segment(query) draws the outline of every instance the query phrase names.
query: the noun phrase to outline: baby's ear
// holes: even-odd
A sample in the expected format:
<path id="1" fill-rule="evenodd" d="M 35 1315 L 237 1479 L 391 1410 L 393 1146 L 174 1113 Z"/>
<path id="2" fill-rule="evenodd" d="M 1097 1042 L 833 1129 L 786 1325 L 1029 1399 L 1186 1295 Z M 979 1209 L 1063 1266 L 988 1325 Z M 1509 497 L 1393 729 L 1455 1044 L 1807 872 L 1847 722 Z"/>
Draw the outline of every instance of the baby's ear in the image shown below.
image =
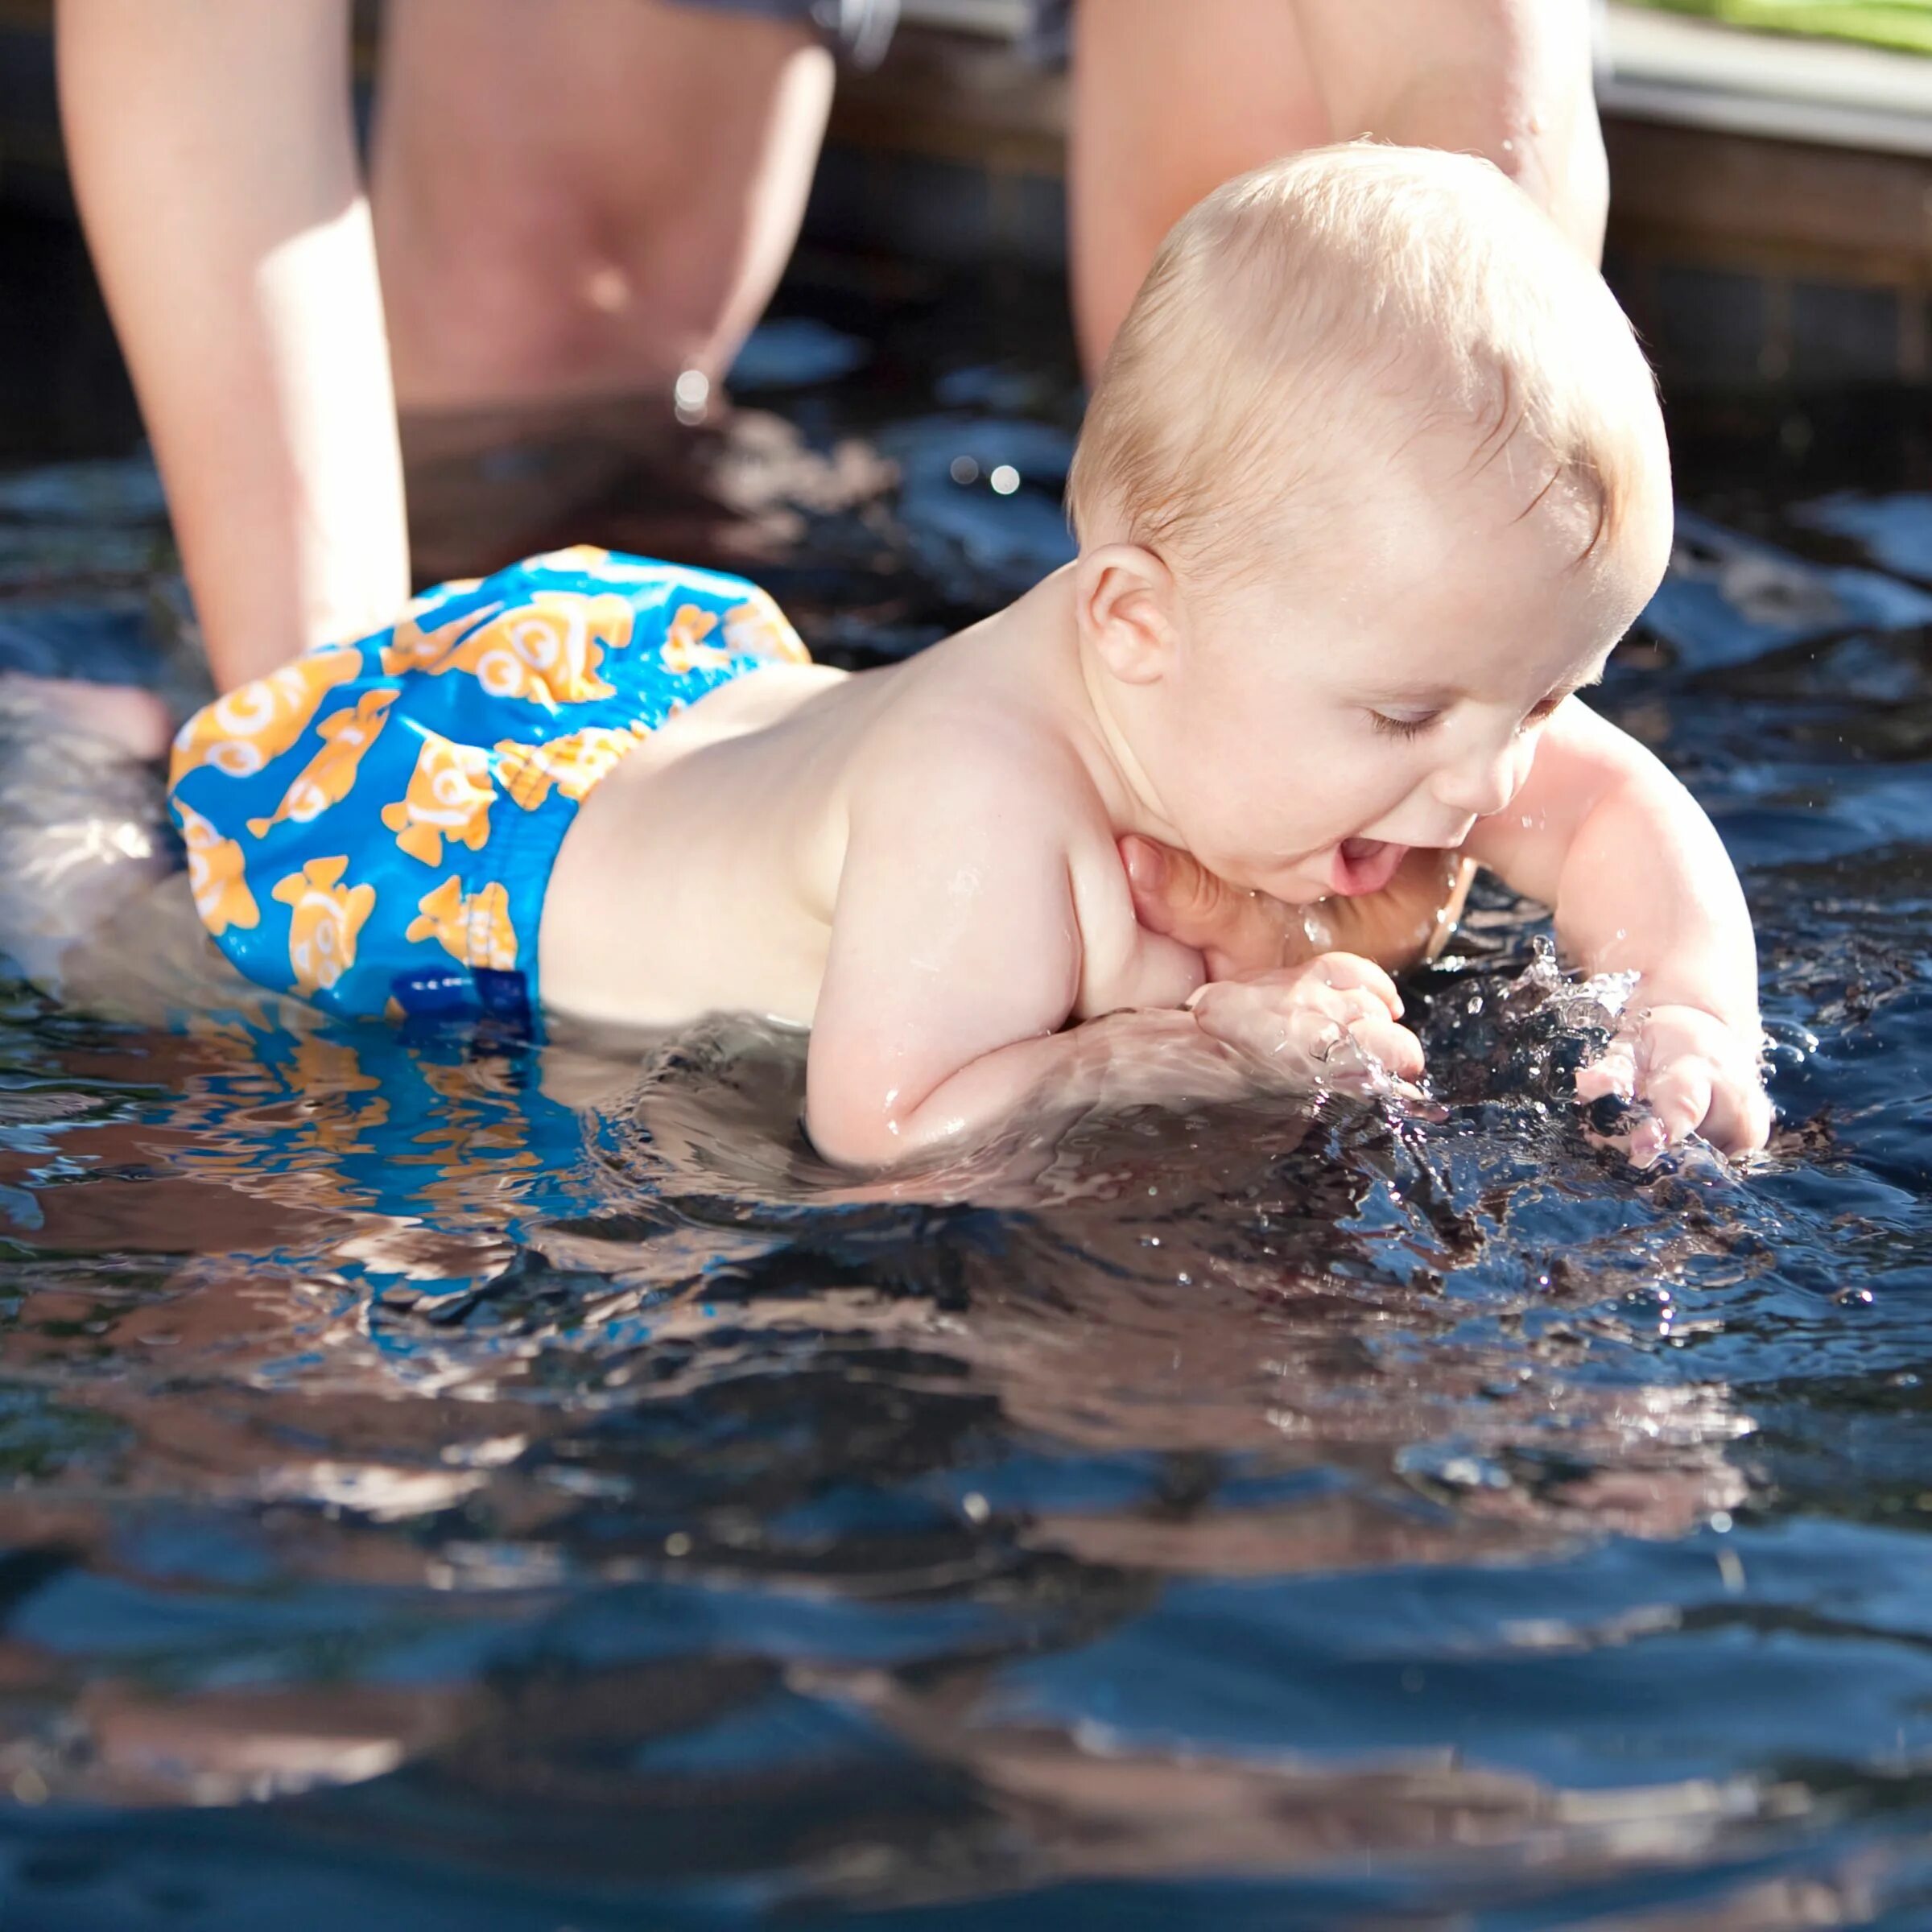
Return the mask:
<path id="1" fill-rule="evenodd" d="M 1077 621 L 1083 638 L 1113 676 L 1129 683 L 1153 683 L 1167 674 L 1179 641 L 1174 579 L 1166 564 L 1151 551 L 1133 543 L 1110 543 L 1082 553 L 1075 564 L 1075 591 Z"/>

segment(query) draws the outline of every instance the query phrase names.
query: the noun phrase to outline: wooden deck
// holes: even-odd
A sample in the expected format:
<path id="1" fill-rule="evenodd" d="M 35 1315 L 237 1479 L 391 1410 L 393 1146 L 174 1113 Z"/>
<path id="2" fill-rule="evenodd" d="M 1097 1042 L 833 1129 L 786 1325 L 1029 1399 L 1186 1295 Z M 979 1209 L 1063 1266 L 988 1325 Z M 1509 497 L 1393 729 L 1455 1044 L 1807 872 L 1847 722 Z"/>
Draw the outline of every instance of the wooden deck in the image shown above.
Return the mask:
<path id="1" fill-rule="evenodd" d="M 1674 387 L 1812 386 L 1927 376 L 1932 279 L 1932 60 L 1853 47 L 1739 33 L 1677 17 L 1612 6 L 1599 89 L 1613 186 L 1608 269 Z"/>

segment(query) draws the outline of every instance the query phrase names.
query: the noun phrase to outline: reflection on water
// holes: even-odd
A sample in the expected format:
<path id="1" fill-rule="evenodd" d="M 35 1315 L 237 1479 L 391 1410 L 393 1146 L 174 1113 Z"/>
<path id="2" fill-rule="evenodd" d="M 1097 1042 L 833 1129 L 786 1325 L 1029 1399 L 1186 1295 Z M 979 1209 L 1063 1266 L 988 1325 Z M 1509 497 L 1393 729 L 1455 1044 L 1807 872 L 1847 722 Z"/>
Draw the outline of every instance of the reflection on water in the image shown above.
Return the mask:
<path id="1" fill-rule="evenodd" d="M 1410 1001 L 1435 1067 L 1431 1104 L 1408 1111 L 1256 1106 L 1088 1121 L 1049 1145 L 1022 1134 L 967 1166 L 868 1187 L 824 1170 L 799 1137 L 800 1042 L 737 1020 L 646 1042 L 511 1040 L 324 1024 L 221 978 L 188 921 L 147 776 L 0 709 L 0 917 L 31 972 L 0 993 L 0 1897 L 23 1925 L 549 1927 L 737 1923 L 775 1910 L 936 1926 L 1786 1927 L 1925 1922 L 1932 1674 L 1927 936 L 1932 930 L 1923 507 L 1835 497 L 1804 522 L 1689 522 L 1679 572 L 1605 701 L 1698 784 L 1742 864 L 1763 924 L 1781 1138 L 1748 1177 L 1696 1150 L 1639 1176 L 1591 1137 L 1566 1098 L 1596 1009 L 1552 980 L 1525 910 L 1492 896 Z M 838 330 L 831 317 L 767 336 L 749 373 L 774 411 L 708 444 L 711 494 L 677 515 L 714 555 L 753 548 L 817 643 L 852 660 L 910 649 L 1050 562 L 1067 390 L 908 326 L 887 364 Z M 0 613 L 0 652 L 53 612 L 123 639 L 154 622 L 118 572 L 155 514 L 138 472 L 90 471 L 0 489 L 5 541 L 48 531 L 58 576 Z M 645 492 L 608 453 L 582 469 L 615 494 L 567 534 L 651 547 Z M 104 936 L 64 959 L 56 919 L 84 882 Z"/>

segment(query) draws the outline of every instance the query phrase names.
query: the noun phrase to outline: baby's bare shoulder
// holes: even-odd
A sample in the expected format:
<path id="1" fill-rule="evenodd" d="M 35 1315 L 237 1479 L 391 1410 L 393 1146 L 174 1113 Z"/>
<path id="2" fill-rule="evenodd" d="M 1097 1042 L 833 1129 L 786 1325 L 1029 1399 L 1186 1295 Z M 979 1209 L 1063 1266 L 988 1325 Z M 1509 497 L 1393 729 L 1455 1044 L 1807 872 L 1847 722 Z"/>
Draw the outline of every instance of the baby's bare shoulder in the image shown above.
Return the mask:
<path id="1" fill-rule="evenodd" d="M 867 743 L 864 772 L 855 774 L 839 894 L 841 915 L 854 906 L 870 906 L 876 920 L 947 927 L 970 916 L 1007 973 L 1021 960 L 1046 969 L 1056 983 L 1063 969 L 1074 971 L 1088 938 L 1080 880 L 1110 840 L 1104 809 L 1079 758 L 1023 712 L 969 699 L 954 706 L 909 706 Z"/>
<path id="2" fill-rule="evenodd" d="M 931 701 L 909 704 L 886 720 L 862 750 L 854 793 L 875 807 L 928 819 L 969 811 L 1003 833 L 1059 844 L 1105 824 L 1104 811 L 1084 766 L 1060 733 L 1024 706 L 1005 705 L 990 696 L 939 694 Z"/>

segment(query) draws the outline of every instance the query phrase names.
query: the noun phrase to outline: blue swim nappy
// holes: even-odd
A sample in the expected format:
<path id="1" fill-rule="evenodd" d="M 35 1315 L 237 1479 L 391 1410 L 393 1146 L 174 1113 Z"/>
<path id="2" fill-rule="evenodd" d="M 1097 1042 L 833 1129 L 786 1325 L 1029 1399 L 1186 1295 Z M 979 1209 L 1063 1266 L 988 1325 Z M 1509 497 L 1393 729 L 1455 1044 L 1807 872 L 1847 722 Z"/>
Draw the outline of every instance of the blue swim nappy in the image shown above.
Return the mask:
<path id="1" fill-rule="evenodd" d="M 641 738 L 711 690 L 766 666 L 809 662 L 804 646 L 768 595 L 742 579 L 580 547 L 535 558 L 481 580 L 443 585 L 414 601 L 395 625 L 352 644 L 325 647 L 204 708 L 175 738 L 169 799 L 187 848 L 191 887 L 202 921 L 235 967 L 256 983 L 348 1016 L 485 1013 L 526 1023 L 539 1006 L 538 943 L 543 899 L 558 848 L 583 799 Z"/>

